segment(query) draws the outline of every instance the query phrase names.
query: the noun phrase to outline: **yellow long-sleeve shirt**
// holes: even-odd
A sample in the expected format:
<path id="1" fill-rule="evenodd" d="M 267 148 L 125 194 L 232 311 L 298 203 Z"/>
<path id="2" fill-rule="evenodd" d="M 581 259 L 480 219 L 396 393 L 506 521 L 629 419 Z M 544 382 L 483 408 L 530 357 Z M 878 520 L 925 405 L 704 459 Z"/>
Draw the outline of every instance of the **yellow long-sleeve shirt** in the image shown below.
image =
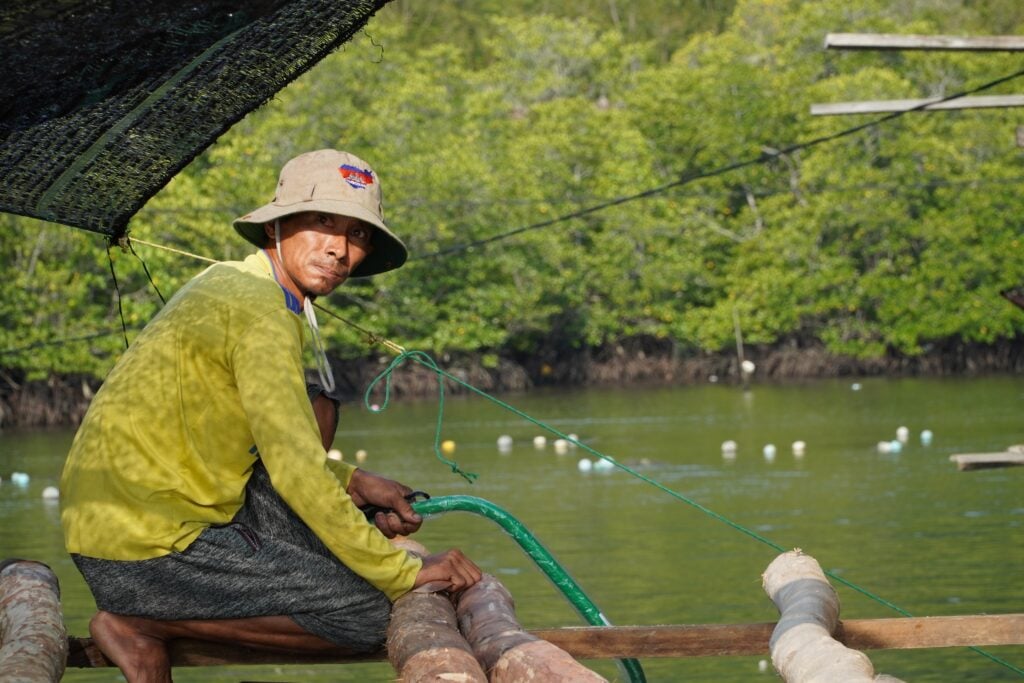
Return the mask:
<path id="1" fill-rule="evenodd" d="M 300 317 L 286 305 L 287 295 L 275 280 L 269 258 L 261 251 L 240 262 L 215 264 L 185 285 L 143 331 L 113 369 L 94 398 L 74 440 L 62 476 L 62 523 L 68 552 L 112 560 L 143 560 L 183 550 L 209 525 L 229 523 L 244 501 L 244 491 L 255 457 L 249 451 L 255 443 L 276 491 L 342 562 L 394 600 L 412 587 L 422 561 L 392 546 L 374 526 L 368 524 L 345 491 L 353 469 L 331 473 L 306 391 L 301 358 L 303 332 Z"/>

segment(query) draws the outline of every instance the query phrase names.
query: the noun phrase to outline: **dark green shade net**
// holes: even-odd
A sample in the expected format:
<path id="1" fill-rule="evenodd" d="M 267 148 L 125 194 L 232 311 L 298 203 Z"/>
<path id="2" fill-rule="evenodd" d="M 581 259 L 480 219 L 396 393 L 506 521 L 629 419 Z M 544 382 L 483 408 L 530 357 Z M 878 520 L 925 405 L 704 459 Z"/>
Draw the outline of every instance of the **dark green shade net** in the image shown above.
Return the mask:
<path id="1" fill-rule="evenodd" d="M 0 211 L 31 216 L 120 238 L 132 216 L 146 201 L 226 130 L 351 37 L 387 0 L 199 0 L 190 2 L 73 0 L 6 0 L 0 4 L 0 55 L 4 84 L 0 92 Z"/>

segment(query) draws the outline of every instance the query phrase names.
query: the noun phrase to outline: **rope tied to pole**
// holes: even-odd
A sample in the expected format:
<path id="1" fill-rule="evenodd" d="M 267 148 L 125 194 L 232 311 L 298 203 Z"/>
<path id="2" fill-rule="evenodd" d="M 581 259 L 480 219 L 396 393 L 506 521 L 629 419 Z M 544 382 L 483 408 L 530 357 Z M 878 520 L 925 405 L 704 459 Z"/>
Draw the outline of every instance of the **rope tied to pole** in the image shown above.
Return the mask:
<path id="1" fill-rule="evenodd" d="M 368 409 L 375 413 L 383 412 L 387 407 L 390 401 L 392 373 L 408 359 L 413 359 L 420 364 L 432 370 L 437 377 L 439 406 L 433 448 L 436 457 L 451 468 L 452 473 L 460 475 L 471 484 L 478 478 L 478 474 L 463 470 L 455 461 L 444 457 L 441 448 L 441 436 L 443 424 L 444 404 L 444 383 L 443 378 L 449 375 L 440 369 L 434 360 L 424 352 L 415 350 L 411 351 L 403 351 L 395 357 L 387 367 L 370 382 L 364 396 L 364 403 Z M 371 404 L 371 395 L 378 383 L 384 380 L 384 397 L 379 405 Z"/>

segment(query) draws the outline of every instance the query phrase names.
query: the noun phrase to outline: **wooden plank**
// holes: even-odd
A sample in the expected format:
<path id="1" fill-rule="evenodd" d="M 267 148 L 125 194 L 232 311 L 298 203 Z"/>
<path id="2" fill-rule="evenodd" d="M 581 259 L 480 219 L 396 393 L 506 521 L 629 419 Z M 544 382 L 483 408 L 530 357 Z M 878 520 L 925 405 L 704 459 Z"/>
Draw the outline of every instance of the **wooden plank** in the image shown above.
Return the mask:
<path id="1" fill-rule="evenodd" d="M 582 627 L 530 631 L 580 658 L 665 657 L 759 655 L 769 653 L 768 642 L 776 623 L 754 624 Z M 854 649 L 906 649 L 1024 644 L 1024 614 L 846 620 L 841 620 L 836 634 L 837 640 Z"/>
<path id="2" fill-rule="evenodd" d="M 1024 51 L 1024 36 L 981 36 L 971 37 L 940 35 L 849 33 L 827 33 L 824 45 L 826 49 L 867 50 L 927 50 L 958 51 Z"/>
<path id="3" fill-rule="evenodd" d="M 815 116 L 888 113 L 908 111 L 920 107 L 922 111 L 975 109 L 984 108 L 1007 108 L 1024 106 L 1024 95 L 1000 95 L 994 96 L 959 97 L 955 99 L 942 101 L 942 98 L 908 99 L 825 103 L 811 104 L 810 113 Z"/>
<path id="4" fill-rule="evenodd" d="M 956 454 L 950 456 L 950 460 L 957 464 L 958 471 L 963 471 L 1014 466 L 1024 466 L 1024 453 L 1008 451 L 1000 453 Z"/>
<path id="5" fill-rule="evenodd" d="M 769 639 L 776 624 L 772 622 L 742 624 L 574 627 L 531 630 L 527 631 L 582 659 L 765 655 L 769 652 Z M 973 646 L 1024 645 L 1024 612 L 1014 614 L 908 618 L 841 620 L 835 637 L 849 647 L 862 650 L 935 648 Z M 172 662 L 175 667 L 251 664 L 311 664 L 385 660 L 384 653 L 358 657 L 339 655 L 300 655 L 252 650 L 213 643 L 181 640 L 172 642 Z M 71 637 L 71 650 L 82 654 L 68 661 L 68 667 L 87 667 L 110 666 L 88 638 Z"/>

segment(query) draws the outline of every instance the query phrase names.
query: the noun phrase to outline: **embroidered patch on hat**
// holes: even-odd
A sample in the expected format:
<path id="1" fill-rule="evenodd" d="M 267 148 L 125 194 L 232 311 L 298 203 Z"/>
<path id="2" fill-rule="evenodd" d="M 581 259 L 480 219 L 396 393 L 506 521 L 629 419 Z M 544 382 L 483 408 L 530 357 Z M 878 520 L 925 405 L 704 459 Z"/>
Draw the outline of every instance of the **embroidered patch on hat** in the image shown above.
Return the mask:
<path id="1" fill-rule="evenodd" d="M 346 164 L 339 167 L 339 171 L 343 179 L 352 187 L 356 189 L 364 189 L 369 185 L 373 184 L 373 172 L 369 169 L 361 169 L 355 166 Z"/>

